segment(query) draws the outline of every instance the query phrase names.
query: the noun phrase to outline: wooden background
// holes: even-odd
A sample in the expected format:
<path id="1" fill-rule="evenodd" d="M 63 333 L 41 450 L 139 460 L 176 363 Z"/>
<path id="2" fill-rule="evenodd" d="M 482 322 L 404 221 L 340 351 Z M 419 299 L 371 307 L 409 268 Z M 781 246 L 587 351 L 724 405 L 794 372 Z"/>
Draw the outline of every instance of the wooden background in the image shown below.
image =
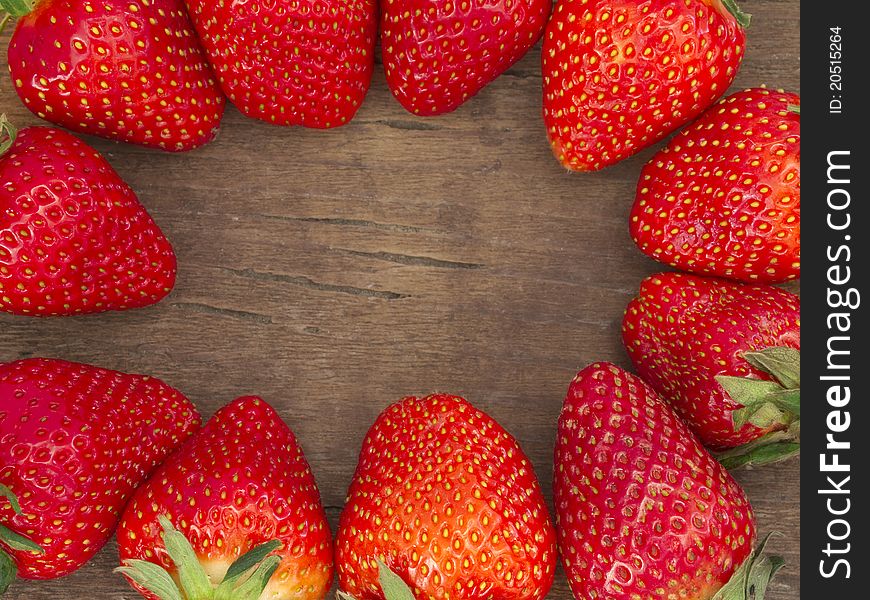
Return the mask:
<path id="1" fill-rule="evenodd" d="M 661 268 L 638 252 L 628 236 L 627 220 L 639 171 L 652 149 L 598 174 L 569 174 L 552 158 L 541 119 L 540 46 L 453 115 L 426 119 L 410 117 L 389 94 L 380 64 L 363 107 L 352 124 L 333 131 L 282 129 L 246 119 L 229 107 L 218 140 L 199 151 L 177 156 L 89 138 L 134 189 L 174 245 L 181 265 L 176 289 L 162 304 L 143 310 L 77 318 L 47 319 L 0 317 L 0 361 L 45 355 L 157 376 L 186 393 L 206 416 L 241 394 L 258 393 L 274 405 L 298 436 L 316 476 L 334 528 L 365 432 L 382 408 L 404 395 L 446 391 L 463 395 L 512 431 L 531 458 L 549 499 L 555 424 L 567 386 L 575 372 L 594 360 L 608 360 L 630 366 L 620 343 L 620 316 L 643 278 Z M 765 85 L 799 91 L 799 0 L 743 0 L 742 7 L 753 14 L 747 56 L 734 87 Z M 773 584 L 768 600 L 799 599 L 799 459 L 786 464 L 737 474 L 754 504 L 761 533 L 775 528 L 784 533 L 772 544 L 789 563 Z M 113 542 L 82 570 L 60 581 L 13 584 L 8 597 L 18 600 L 131 599 L 138 596 L 111 570 L 118 562 Z M 7 75 L 3 51 L 0 106 L 19 126 L 38 123 L 18 101 Z M 571 597 L 561 571 L 550 597 L 567 600 Z"/>

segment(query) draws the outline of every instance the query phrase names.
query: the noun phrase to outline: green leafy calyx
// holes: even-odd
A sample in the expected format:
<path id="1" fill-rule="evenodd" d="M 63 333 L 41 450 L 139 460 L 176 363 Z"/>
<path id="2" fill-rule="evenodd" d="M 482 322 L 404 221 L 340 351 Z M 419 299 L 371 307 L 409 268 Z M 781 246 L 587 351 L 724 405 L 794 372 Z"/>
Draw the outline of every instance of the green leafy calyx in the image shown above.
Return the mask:
<path id="1" fill-rule="evenodd" d="M 16 18 L 28 15 L 34 8 L 36 4 L 36 0 L 0 0 L 0 12 L 4 12 Z"/>
<path id="2" fill-rule="evenodd" d="M 715 594 L 711 600 L 764 600 L 765 594 L 770 582 L 777 572 L 783 567 L 785 563 L 782 557 L 765 555 L 764 550 L 772 534 L 768 534 L 758 545 L 754 551 L 734 573 L 729 581 Z"/>
<path id="3" fill-rule="evenodd" d="M 760 351 L 744 353 L 744 358 L 753 367 L 769 375 L 773 380 L 764 380 L 751 377 L 717 376 L 716 380 L 734 401 L 743 405 L 732 412 L 733 429 L 739 432 L 747 423 L 769 432 L 746 445 L 721 453 L 717 457 L 728 469 L 743 466 L 755 466 L 785 459 L 799 452 L 800 444 L 800 350 L 787 347 L 770 347 Z"/>
<path id="4" fill-rule="evenodd" d="M 0 524 L 0 597 L 4 594 L 17 575 L 17 565 L 11 556 L 3 547 L 20 552 L 30 552 L 44 554 L 44 549 L 31 540 L 17 533 L 4 525 Z M 16 495 L 6 486 L 0 483 L 0 498 L 5 498 L 16 515 L 23 514 Z"/>
<path id="5" fill-rule="evenodd" d="M 126 560 L 116 571 L 126 576 L 136 584 L 163 600 L 258 600 L 281 561 L 281 557 L 271 554 L 283 546 L 277 539 L 256 546 L 232 563 L 222 581 L 216 585 L 212 583 L 199 561 L 192 546 L 185 536 L 174 527 L 168 517 L 162 516 L 158 519 L 163 530 L 162 537 L 167 553 L 177 569 L 177 580 L 164 568 L 148 561 L 137 559 Z"/>
<path id="6" fill-rule="evenodd" d="M 722 3 L 728 11 L 736 20 L 741 27 L 745 29 L 750 25 L 751 19 L 751 15 L 742 11 L 738 5 L 736 0 L 721 0 Z"/>
<path id="7" fill-rule="evenodd" d="M 14 125 L 10 122 L 5 114 L 0 114 L 0 157 L 6 153 L 12 146 L 17 136 L 17 130 Z"/>
<path id="8" fill-rule="evenodd" d="M 380 558 L 376 558 L 376 562 L 378 566 L 378 578 L 385 600 L 416 600 L 412 590 L 402 578 L 394 572 L 380 559 Z M 340 590 L 337 594 L 338 600 L 356 600 L 354 596 Z"/>

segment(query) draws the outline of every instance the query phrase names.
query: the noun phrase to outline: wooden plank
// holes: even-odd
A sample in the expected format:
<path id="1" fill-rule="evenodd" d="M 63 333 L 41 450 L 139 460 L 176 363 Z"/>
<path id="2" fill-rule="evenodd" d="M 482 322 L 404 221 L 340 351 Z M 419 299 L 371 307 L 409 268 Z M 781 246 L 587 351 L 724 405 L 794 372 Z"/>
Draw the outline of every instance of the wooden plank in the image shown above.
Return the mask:
<path id="1" fill-rule="evenodd" d="M 541 119 L 539 47 L 473 100 L 451 115 L 427 120 L 410 117 L 390 96 L 380 67 L 359 117 L 344 128 L 328 132 L 278 128 L 251 121 L 229 108 L 219 140 L 200 151 L 176 156 L 89 138 L 132 186 L 175 245 L 181 266 L 177 288 L 161 305 L 139 311 L 82 318 L 41 320 L 0 316 L 0 360 L 48 355 L 158 376 L 187 393 L 206 416 L 238 395 L 257 392 L 274 405 L 299 436 L 317 478 L 334 527 L 365 431 L 383 407 L 402 396 L 439 390 L 462 394 L 495 417 L 518 438 L 532 460 L 549 498 L 555 423 L 568 382 L 578 369 L 597 359 L 629 366 L 618 337 L 622 311 L 643 277 L 659 269 L 633 246 L 626 227 L 637 175 L 652 149 L 599 174 L 568 174 L 552 159 Z M 742 6 L 754 15 L 746 60 L 734 88 L 763 84 L 799 91 L 799 2 L 795 0 L 745 0 Z M 789 562 L 774 584 L 769 600 L 799 599 L 799 460 L 781 466 L 737 474 L 754 504 L 760 531 L 781 530 L 773 545 Z M 112 543 L 87 566 L 64 580 L 15 584 L 8 598 L 34 600 L 69 598 L 128 600 L 137 596 L 111 571 L 118 559 Z M 0 109 L 21 125 L 38 123 L 17 100 L 8 77 L 0 78 Z M 549 597 L 558 600 L 571 598 L 563 574 Z"/>

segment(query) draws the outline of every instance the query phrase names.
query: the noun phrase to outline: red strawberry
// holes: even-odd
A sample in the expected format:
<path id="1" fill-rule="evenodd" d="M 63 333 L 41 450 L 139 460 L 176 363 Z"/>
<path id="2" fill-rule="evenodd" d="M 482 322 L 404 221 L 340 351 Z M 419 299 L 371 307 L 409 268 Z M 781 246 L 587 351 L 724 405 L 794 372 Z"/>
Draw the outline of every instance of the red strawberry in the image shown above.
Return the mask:
<path id="1" fill-rule="evenodd" d="M 686 271 L 741 280 L 776 283 L 798 278 L 800 274 L 800 117 L 794 111 L 799 110 L 800 99 L 798 95 L 755 88 L 736 93 L 722 100 L 660 150 L 643 169 L 630 221 L 631 236 L 644 253 L 657 260 Z"/>
<path id="2" fill-rule="evenodd" d="M 135 194 L 98 152 L 77 138 L 61 130 L 44 127 L 30 127 L 22 130 L 11 144 L 0 142 L 0 310 L 14 314 L 43 316 L 84 314 L 141 307 L 155 303 L 168 294 L 175 282 L 176 260 L 171 245 L 137 199 Z M 0 116 L 0 129 L 9 128 Z"/>
<path id="3" fill-rule="evenodd" d="M 760 463 L 785 457 L 798 451 L 800 403 L 799 396 L 800 301 L 796 295 L 772 286 L 742 284 L 678 273 L 664 273 L 648 277 L 641 285 L 639 296 L 628 305 L 623 322 L 624 344 L 640 376 L 673 405 L 706 445 L 717 450 L 739 447 L 728 455 L 730 466 L 751 462 Z"/>
<path id="4" fill-rule="evenodd" d="M 552 586 L 556 558 L 555 537 L 544 499 L 530 462 L 512 436 L 488 416 L 460 397 L 438 394 L 420 398 L 408 397 L 390 406 L 380 415 L 365 438 L 336 537 L 336 559 L 340 588 L 346 594 L 364 600 L 395 596 L 380 585 L 390 574 L 381 572 L 377 561 L 381 561 L 410 586 L 416 599 L 454 598 L 458 600 L 497 598 L 501 600 L 542 600 Z"/>
<path id="5" fill-rule="evenodd" d="M 250 117 L 280 125 L 299 125 L 315 128 L 328 128 L 343 125 L 351 120 L 360 106 L 369 87 L 374 63 L 374 51 L 377 29 L 376 0 L 302 0 L 295 2 L 276 0 L 254 4 L 250 2 L 215 2 L 211 0 L 184 0 L 225 93 L 241 112 Z"/>
<path id="6" fill-rule="evenodd" d="M 745 36 L 743 28 L 749 21 L 732 0 L 566 0 L 558 2 L 545 32 L 542 54 L 544 86 L 544 119 L 552 149 L 565 168 L 580 171 L 595 171 L 616 163 L 661 139 L 680 126 L 696 117 L 725 92 L 735 77 L 744 53 Z"/>
<path id="7" fill-rule="evenodd" d="M 0 364 L 0 563 L 8 552 L 23 579 L 48 579 L 67 575 L 82 566 L 107 542 L 133 490 L 143 482 L 152 469 L 199 426 L 199 416 L 194 406 L 178 391 L 153 378 L 52 359 L 29 359 Z M 18 550 L 3 537 L 3 527 L 43 548 L 41 553 Z M 20 502 L 21 514 L 16 514 L 15 505 L 2 499 L 4 485 Z"/>
<path id="8" fill-rule="evenodd" d="M 753 512 L 744 492 L 721 465 L 709 455 L 667 404 L 639 378 L 609 363 L 595 363 L 580 371 L 570 385 L 559 419 L 555 453 L 554 490 L 559 548 L 573 596 L 580 599 L 617 600 L 657 598 L 703 600 L 762 599 L 767 583 L 782 563 L 781 559 L 751 556 L 756 533 Z M 733 577 L 726 596 L 714 595 Z M 755 570 L 751 582 L 743 580 L 751 567 Z"/>
<path id="9" fill-rule="evenodd" d="M 75 131 L 171 151 L 184 151 L 203 145 L 215 137 L 224 109 L 224 100 L 180 0 L 0 0 L 0 6 L 20 18 L 9 46 L 8 61 L 15 89 L 27 108 L 40 117 Z"/>
<path id="10" fill-rule="evenodd" d="M 131 578 L 146 598 L 158 599 L 157 588 L 151 563 L 142 569 L 143 560 L 161 566 L 178 578 L 204 582 L 203 587 L 210 590 L 227 575 L 228 587 L 233 588 L 232 578 L 239 570 L 230 566 L 243 554 L 273 539 L 283 545 L 271 564 L 264 563 L 260 587 L 218 598 L 261 598 L 277 599 L 318 600 L 324 597 L 330 586 L 333 572 L 331 535 L 315 480 L 293 433 L 270 406 L 258 397 L 241 397 L 219 410 L 197 434 L 171 456 L 135 494 L 125 512 L 117 535 L 122 563 L 121 571 Z M 170 521 L 189 540 L 188 560 L 180 560 L 163 544 Z M 212 598 L 188 593 L 187 598 Z M 265 548 L 275 551 L 279 543 Z"/>
<path id="11" fill-rule="evenodd" d="M 412 113 L 425 116 L 436 115 L 452 111 L 476 94 L 526 54 L 541 36 L 551 9 L 551 0 L 500 0 L 493 2 L 469 2 L 458 0 L 439 0 L 423 3 L 413 0 L 381 0 L 381 42 L 384 66 L 389 87 L 402 106 Z"/>

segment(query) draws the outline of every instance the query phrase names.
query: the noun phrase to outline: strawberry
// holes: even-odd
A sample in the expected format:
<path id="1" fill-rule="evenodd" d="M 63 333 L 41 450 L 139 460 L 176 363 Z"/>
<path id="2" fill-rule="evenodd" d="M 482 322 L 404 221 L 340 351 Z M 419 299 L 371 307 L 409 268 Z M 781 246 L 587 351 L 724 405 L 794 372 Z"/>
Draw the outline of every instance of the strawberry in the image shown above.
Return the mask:
<path id="1" fill-rule="evenodd" d="M 336 540 L 336 561 L 342 594 L 364 600 L 397 596 L 384 582 L 398 582 L 405 598 L 430 599 L 438 598 L 519 600 L 544 598 L 553 583 L 556 558 L 555 535 L 539 484 L 529 461 L 513 437 L 488 416 L 460 397 L 440 394 L 423 398 L 407 397 L 385 409 L 368 432 L 341 517 Z"/>
<path id="2" fill-rule="evenodd" d="M 643 168 L 630 221 L 630 230 L 633 240 L 645 254 L 670 266 L 695 273 L 755 282 L 777 283 L 798 278 L 800 274 L 800 136 L 799 95 L 756 88 L 742 91 L 723 99 L 694 123 L 683 130 Z"/>
<path id="3" fill-rule="evenodd" d="M 72 315 L 141 307 L 155 303 L 168 294 L 175 282 L 176 260 L 171 245 L 137 199 L 136 195 L 97 151 L 72 135 L 61 130 L 44 127 L 27 127 L 16 135 L 11 126 L 0 116 L 0 130 L 6 129 L 12 139 L 0 140 L 0 311 L 21 315 Z"/>
<path id="4" fill-rule="evenodd" d="M 184 0 L 225 94 L 244 115 L 278 125 L 300 125 L 313 128 L 332 128 L 349 122 L 358 110 L 368 90 L 374 63 L 374 51 L 377 29 L 376 0 L 301 0 L 297 2 L 274 0 L 267 2 L 216 2 L 212 0 Z"/>
<path id="5" fill-rule="evenodd" d="M 580 371 L 570 385 L 559 418 L 555 452 L 554 493 L 559 551 L 575 599 L 621 600 L 657 598 L 703 600 L 761 600 L 770 577 L 782 566 L 781 559 L 751 552 L 756 533 L 753 511 L 745 494 L 727 471 L 703 448 L 686 425 L 660 397 L 639 378 L 610 363 L 595 363 Z"/>
<path id="6" fill-rule="evenodd" d="M 314 477 L 293 433 L 270 406 L 259 397 L 241 397 L 219 410 L 210 421 L 154 473 L 148 482 L 137 490 L 123 516 L 117 535 L 123 572 L 147 598 L 181 597 L 160 594 L 161 583 L 172 582 L 169 573 L 181 581 L 189 600 L 224 599 L 268 598 L 275 599 L 320 600 L 330 588 L 333 573 L 331 535 Z M 241 560 L 249 551 L 261 559 L 272 551 L 278 552 L 257 567 L 258 576 L 246 586 L 239 560 L 251 567 L 257 560 Z M 193 594 L 188 586 L 191 581 L 201 591 Z M 166 539 L 175 539 L 174 548 Z"/>
<path id="7" fill-rule="evenodd" d="M 751 462 L 757 464 L 787 457 L 799 451 L 800 381 L 800 301 L 796 295 L 781 289 L 764 285 L 748 285 L 678 273 L 661 273 L 642 281 L 639 295 L 628 304 L 623 323 L 623 342 L 638 374 L 669 402 L 688 423 L 704 444 L 716 450 L 734 449 L 722 457 L 730 467 Z"/>
<path id="8" fill-rule="evenodd" d="M 8 571 L 1 567 L 14 563 L 21 577 L 29 579 L 49 579 L 67 575 L 85 564 L 108 540 L 129 497 L 150 471 L 199 426 L 199 416 L 194 406 L 180 393 L 157 379 L 53 359 L 28 359 L 0 364 L 0 574 Z M 38 551 L 22 549 L 22 539 L 40 547 Z M 9 583 L 0 576 L 0 589 Z"/>
<path id="9" fill-rule="evenodd" d="M 221 120 L 225 102 L 180 0 L 0 0 L 0 8 L 19 18 L 8 49 L 8 63 L 16 91 L 27 108 L 40 117 L 78 132 L 170 151 L 186 151 L 200 146 L 214 139 Z"/>
<path id="10" fill-rule="evenodd" d="M 661 139 L 680 126 L 698 116 L 728 89 L 736 74 L 744 54 L 745 34 L 743 29 L 750 19 L 730 0 L 564 0 L 558 3 L 545 32 L 542 53 L 544 88 L 543 114 L 551 146 L 557 158 L 566 168 L 578 171 L 595 171 L 616 163 Z"/>
<path id="11" fill-rule="evenodd" d="M 381 46 L 388 85 L 395 96 L 406 110 L 417 115 L 430 116 L 452 111 L 476 94 L 526 54 L 541 36 L 551 9 L 551 0 L 513 0 L 494 2 L 443 0 L 421 3 L 415 0 L 381 0 Z"/>

